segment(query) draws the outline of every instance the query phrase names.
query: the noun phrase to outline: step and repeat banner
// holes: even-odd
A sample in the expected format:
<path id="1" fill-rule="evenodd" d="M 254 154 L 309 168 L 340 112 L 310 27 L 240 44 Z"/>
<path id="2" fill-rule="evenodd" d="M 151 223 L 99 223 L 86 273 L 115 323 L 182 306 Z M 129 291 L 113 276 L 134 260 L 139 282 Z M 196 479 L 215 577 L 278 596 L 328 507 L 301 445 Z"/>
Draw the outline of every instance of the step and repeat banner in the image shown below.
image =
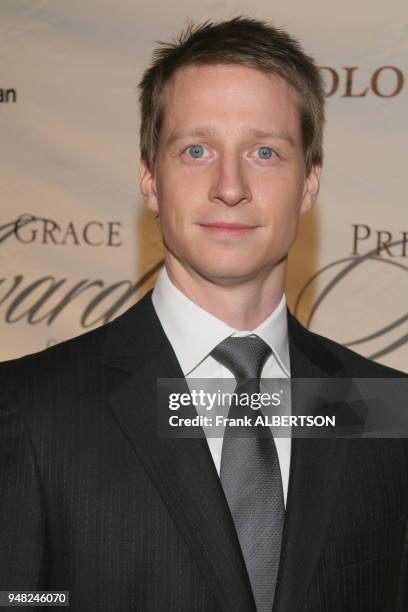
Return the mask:
<path id="1" fill-rule="evenodd" d="M 114 319 L 151 288 L 163 261 L 159 228 L 147 210 L 138 190 L 138 114 L 136 85 L 157 40 L 170 40 L 190 21 L 217 20 L 243 14 L 267 20 L 290 31 L 316 59 L 324 75 L 327 100 L 327 120 L 322 188 L 317 207 L 303 218 L 296 246 L 290 256 L 287 295 L 292 310 L 306 326 L 378 361 L 406 371 L 408 367 L 408 211 L 407 203 L 408 71 L 407 6 L 405 0 L 377 3 L 347 0 L 335 5 L 328 2 L 203 0 L 199 2 L 176 0 L 169 5 L 153 0 L 80 0 L 1 0 L 0 13 L 0 361 L 40 350 Z"/>

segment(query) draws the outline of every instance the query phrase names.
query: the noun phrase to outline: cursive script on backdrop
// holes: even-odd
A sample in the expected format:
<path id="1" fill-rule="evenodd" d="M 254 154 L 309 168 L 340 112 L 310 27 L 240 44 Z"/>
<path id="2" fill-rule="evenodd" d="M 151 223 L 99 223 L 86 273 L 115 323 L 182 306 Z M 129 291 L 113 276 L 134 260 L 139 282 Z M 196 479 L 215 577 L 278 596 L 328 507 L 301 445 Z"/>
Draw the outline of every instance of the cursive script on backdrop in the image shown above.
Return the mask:
<path id="1" fill-rule="evenodd" d="M 315 296 L 310 306 L 305 323 L 306 327 L 310 327 L 313 319 L 330 293 L 349 275 L 368 261 L 375 261 L 379 267 L 384 266 L 394 266 L 405 272 L 408 272 L 408 265 L 394 260 L 385 258 L 378 255 L 378 248 L 374 248 L 365 254 L 338 259 L 326 265 L 320 269 L 307 280 L 299 292 L 295 302 L 294 311 L 295 316 L 298 314 L 302 301 L 308 289 L 329 269 L 338 269 L 334 277 L 328 283 L 322 283 L 320 290 Z M 345 346 L 352 347 L 358 344 L 363 344 L 375 339 L 383 337 L 385 341 L 385 347 L 368 356 L 371 359 L 377 359 L 386 355 L 399 348 L 408 342 L 408 336 L 407 329 L 408 313 L 404 311 L 401 316 L 368 334 L 343 343 Z M 386 333 L 399 329 L 401 335 L 387 344 Z M 399 240 L 388 244 L 389 247 L 401 245 L 403 241 Z M 408 282 L 407 284 L 407 296 L 408 294 Z"/>

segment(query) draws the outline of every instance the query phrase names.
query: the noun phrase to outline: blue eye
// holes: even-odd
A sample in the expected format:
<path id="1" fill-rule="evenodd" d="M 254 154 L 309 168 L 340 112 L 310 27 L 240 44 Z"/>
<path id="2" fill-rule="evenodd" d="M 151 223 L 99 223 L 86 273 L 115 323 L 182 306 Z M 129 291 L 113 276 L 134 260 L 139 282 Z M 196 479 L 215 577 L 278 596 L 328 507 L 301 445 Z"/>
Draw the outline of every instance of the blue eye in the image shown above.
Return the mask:
<path id="1" fill-rule="evenodd" d="M 193 145 L 187 148 L 187 152 L 189 153 L 190 157 L 197 159 L 202 157 L 204 153 L 204 147 L 201 145 Z"/>
<path id="2" fill-rule="evenodd" d="M 273 154 L 273 150 L 269 147 L 263 146 L 265 147 L 260 147 L 258 150 L 258 154 L 261 159 L 267 160 L 271 158 Z"/>

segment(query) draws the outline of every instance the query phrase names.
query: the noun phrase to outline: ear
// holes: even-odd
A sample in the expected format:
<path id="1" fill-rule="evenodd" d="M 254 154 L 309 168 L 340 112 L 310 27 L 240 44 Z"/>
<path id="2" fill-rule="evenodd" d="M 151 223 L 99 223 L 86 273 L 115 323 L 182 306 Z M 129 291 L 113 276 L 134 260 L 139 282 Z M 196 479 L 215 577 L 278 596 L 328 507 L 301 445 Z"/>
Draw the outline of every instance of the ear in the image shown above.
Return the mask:
<path id="1" fill-rule="evenodd" d="M 304 213 L 311 209 L 315 203 L 319 192 L 320 184 L 321 166 L 315 165 L 311 169 L 308 175 L 305 180 L 305 183 L 300 212 Z"/>
<path id="2" fill-rule="evenodd" d="M 153 213 L 157 215 L 159 214 L 159 210 L 155 178 L 153 174 L 143 159 L 140 163 L 139 176 L 139 183 L 140 191 L 147 201 L 147 206 Z"/>

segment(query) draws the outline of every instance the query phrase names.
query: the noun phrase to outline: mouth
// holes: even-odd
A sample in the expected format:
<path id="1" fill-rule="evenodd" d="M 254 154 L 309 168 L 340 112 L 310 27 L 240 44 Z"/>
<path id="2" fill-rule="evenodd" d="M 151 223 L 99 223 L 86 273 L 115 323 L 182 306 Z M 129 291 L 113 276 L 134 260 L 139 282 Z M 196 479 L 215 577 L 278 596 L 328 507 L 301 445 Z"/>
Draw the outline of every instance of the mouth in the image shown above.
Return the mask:
<path id="1" fill-rule="evenodd" d="M 249 234 L 259 227 L 255 225 L 249 225 L 238 223 L 234 223 L 226 222 L 218 221 L 220 222 L 204 223 L 199 223 L 200 227 L 201 227 L 206 231 L 213 234 L 224 236 L 241 236 Z"/>

